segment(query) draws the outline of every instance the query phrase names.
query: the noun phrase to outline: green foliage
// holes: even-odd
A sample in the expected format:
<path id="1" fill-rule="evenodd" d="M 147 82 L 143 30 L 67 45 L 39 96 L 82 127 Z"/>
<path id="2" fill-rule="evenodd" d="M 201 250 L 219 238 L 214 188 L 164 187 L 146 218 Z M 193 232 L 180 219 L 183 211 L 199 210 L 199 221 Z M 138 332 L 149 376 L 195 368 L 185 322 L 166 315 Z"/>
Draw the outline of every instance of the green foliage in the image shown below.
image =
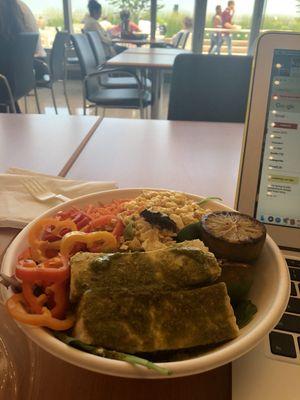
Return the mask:
<path id="1" fill-rule="evenodd" d="M 167 30 L 166 35 L 167 37 L 171 37 L 183 28 L 183 21 L 185 17 L 192 17 L 192 15 L 187 13 L 179 12 L 159 12 L 157 18 L 157 23 L 160 25 L 165 25 Z"/>
<path id="2" fill-rule="evenodd" d="M 46 22 L 47 27 L 48 26 L 55 27 L 64 27 L 64 19 L 62 10 L 54 8 L 49 8 L 44 10 L 42 15 Z"/>
<path id="3" fill-rule="evenodd" d="M 120 11 L 124 9 L 129 10 L 131 14 L 131 18 L 137 22 L 138 22 L 138 20 L 144 12 L 146 12 L 150 10 L 150 0 L 109 0 L 109 4 L 116 8 Z"/>

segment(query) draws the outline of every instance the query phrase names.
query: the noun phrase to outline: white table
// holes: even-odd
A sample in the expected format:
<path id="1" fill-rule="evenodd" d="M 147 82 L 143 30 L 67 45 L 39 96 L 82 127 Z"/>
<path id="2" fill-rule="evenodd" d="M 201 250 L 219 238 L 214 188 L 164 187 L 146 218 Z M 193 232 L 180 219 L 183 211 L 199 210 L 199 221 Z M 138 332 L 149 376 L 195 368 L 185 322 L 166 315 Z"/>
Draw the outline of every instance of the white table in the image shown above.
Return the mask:
<path id="1" fill-rule="evenodd" d="M 200 122 L 175 122 L 142 120 L 104 119 L 94 133 L 95 124 L 89 131 L 80 153 L 73 154 L 72 132 L 76 132 L 76 127 L 83 126 L 87 117 L 79 117 L 74 126 L 71 122 L 72 117 L 65 117 L 65 127 L 62 131 L 53 133 L 53 127 L 58 127 L 58 117 L 54 116 L 44 118 L 28 126 L 35 127 L 27 130 L 23 129 L 22 148 L 18 147 L 13 152 L 15 140 L 14 134 L 16 126 L 21 127 L 18 117 L 7 118 L 5 131 L 12 134 L 3 139 L 3 131 L 0 136 L 16 161 L 20 156 L 24 160 L 19 166 L 49 173 L 53 173 L 69 169 L 66 177 L 86 179 L 116 180 L 121 187 L 161 187 L 186 191 L 197 194 L 208 195 L 220 195 L 226 203 L 232 206 L 238 170 L 243 128 L 242 124 L 219 124 Z M 9 343 L 9 353 L 16 376 L 12 375 L 9 384 L 17 383 L 18 400 L 51 400 L 55 399 L 90 400 L 150 400 L 157 399 L 180 400 L 190 399 L 197 400 L 229 400 L 231 391 L 231 370 L 229 365 L 198 375 L 175 379 L 153 381 L 115 378 L 87 371 L 57 359 L 29 342 L 11 319 L 5 316 L 5 312 L 0 306 L 1 332 Z M 16 233 L 9 230 L 0 230 L 0 245 L 4 244 Z M 42 151 L 44 155 L 33 160 L 32 146 Z M 60 156 L 46 152 L 50 147 L 52 152 L 57 148 Z M 50 140 L 54 137 L 61 138 L 54 146 Z M 28 392 L 30 379 L 35 383 Z M 59 133 L 67 135 L 68 139 L 64 139 Z M 64 149 L 59 148 L 60 143 L 64 143 Z M 5 162 L 10 166 L 8 155 Z M 70 154 L 74 155 L 70 165 Z M 39 147 L 33 141 L 38 139 Z M 26 136 L 32 139 L 26 141 Z M 0 124 L 3 120 L 1 115 Z"/>

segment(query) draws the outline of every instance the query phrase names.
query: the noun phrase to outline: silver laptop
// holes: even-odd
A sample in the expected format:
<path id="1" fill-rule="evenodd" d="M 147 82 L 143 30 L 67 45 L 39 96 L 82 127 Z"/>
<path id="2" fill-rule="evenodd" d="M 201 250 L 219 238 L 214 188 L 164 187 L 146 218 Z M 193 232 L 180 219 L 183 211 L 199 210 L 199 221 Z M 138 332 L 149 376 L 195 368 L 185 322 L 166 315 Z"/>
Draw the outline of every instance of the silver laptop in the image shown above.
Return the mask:
<path id="1" fill-rule="evenodd" d="M 291 290 L 289 304 L 281 319 L 273 330 L 262 342 L 259 346 L 233 363 L 232 374 L 232 400 L 300 400 L 300 394 L 300 34 L 273 32 L 269 32 L 259 38 L 255 56 L 245 129 L 243 149 L 236 200 L 236 208 L 240 211 L 251 215 L 266 224 L 268 232 L 282 250 L 286 258 L 291 278 Z"/>

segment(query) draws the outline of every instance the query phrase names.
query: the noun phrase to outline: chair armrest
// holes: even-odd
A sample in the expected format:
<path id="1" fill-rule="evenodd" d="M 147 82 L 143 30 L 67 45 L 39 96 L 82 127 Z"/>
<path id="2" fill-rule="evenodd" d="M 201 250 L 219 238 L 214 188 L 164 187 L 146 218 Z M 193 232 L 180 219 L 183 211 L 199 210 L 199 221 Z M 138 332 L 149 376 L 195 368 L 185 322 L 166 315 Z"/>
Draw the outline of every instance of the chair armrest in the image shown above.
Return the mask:
<path id="1" fill-rule="evenodd" d="M 12 91 L 9 83 L 7 79 L 4 75 L 0 74 L 0 80 L 2 80 L 3 81 L 5 86 L 7 90 L 8 95 L 11 105 L 11 106 L 13 113 L 16 113 L 15 101 L 13 97 Z"/>
<path id="2" fill-rule="evenodd" d="M 132 72 L 119 68 L 105 68 L 105 66 L 103 66 L 102 69 L 100 69 L 85 76 L 84 80 L 84 84 L 90 78 L 99 76 L 99 77 L 104 74 L 116 72 L 126 73 L 127 75 L 132 77 L 137 81 L 138 89 L 141 91 L 143 91 L 143 86 L 138 76 Z"/>

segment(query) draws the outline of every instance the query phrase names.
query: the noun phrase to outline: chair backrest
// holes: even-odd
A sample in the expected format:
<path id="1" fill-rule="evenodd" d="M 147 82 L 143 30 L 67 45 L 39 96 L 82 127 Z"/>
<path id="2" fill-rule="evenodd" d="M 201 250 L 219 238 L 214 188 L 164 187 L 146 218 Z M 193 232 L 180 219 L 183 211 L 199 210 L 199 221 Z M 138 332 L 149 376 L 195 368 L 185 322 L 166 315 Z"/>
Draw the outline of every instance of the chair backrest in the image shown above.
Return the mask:
<path id="1" fill-rule="evenodd" d="M 98 31 L 87 31 L 86 34 L 90 43 L 92 49 L 96 60 L 98 65 L 98 66 L 102 66 L 106 61 L 106 55 L 104 47 L 102 43 L 100 35 Z"/>
<path id="2" fill-rule="evenodd" d="M 82 80 L 88 75 L 93 72 L 97 71 L 97 63 L 93 52 L 86 34 L 72 34 L 71 39 L 73 44 L 78 58 L 81 71 Z M 92 79 L 88 79 L 85 86 L 87 93 L 87 95 L 99 89 L 99 85 L 97 77 Z"/>
<path id="3" fill-rule="evenodd" d="M 190 31 L 183 31 L 178 43 L 177 47 L 183 49 L 185 49 L 186 44 L 190 34 Z"/>
<path id="4" fill-rule="evenodd" d="M 19 33 L 12 42 L 0 43 L 0 54 L 4 55 L 0 64 L 0 73 L 6 76 L 10 86 L 14 100 L 16 100 L 28 94 L 35 86 L 35 79 L 33 67 L 33 60 L 38 38 L 38 33 Z M 1 84 L 0 91 L 0 102 L 7 103 L 9 100 L 6 87 L 5 89 Z"/>
<path id="5" fill-rule="evenodd" d="M 180 54 L 176 58 L 174 63 L 171 86 L 168 115 L 169 120 L 213 121 L 218 122 L 244 122 L 245 118 L 252 63 L 252 56 L 225 56 L 209 55 L 187 54 Z"/>
<path id="6" fill-rule="evenodd" d="M 183 31 L 181 31 L 177 33 L 175 37 L 175 39 L 173 43 L 173 46 L 176 48 L 178 48 L 179 45 L 182 37 L 183 35 Z"/>
<path id="7" fill-rule="evenodd" d="M 57 31 L 53 44 L 50 56 L 50 62 L 49 60 L 52 81 L 62 80 L 64 76 L 65 61 L 65 57 L 66 45 L 70 39 L 70 36 L 68 32 L 61 31 Z"/>

